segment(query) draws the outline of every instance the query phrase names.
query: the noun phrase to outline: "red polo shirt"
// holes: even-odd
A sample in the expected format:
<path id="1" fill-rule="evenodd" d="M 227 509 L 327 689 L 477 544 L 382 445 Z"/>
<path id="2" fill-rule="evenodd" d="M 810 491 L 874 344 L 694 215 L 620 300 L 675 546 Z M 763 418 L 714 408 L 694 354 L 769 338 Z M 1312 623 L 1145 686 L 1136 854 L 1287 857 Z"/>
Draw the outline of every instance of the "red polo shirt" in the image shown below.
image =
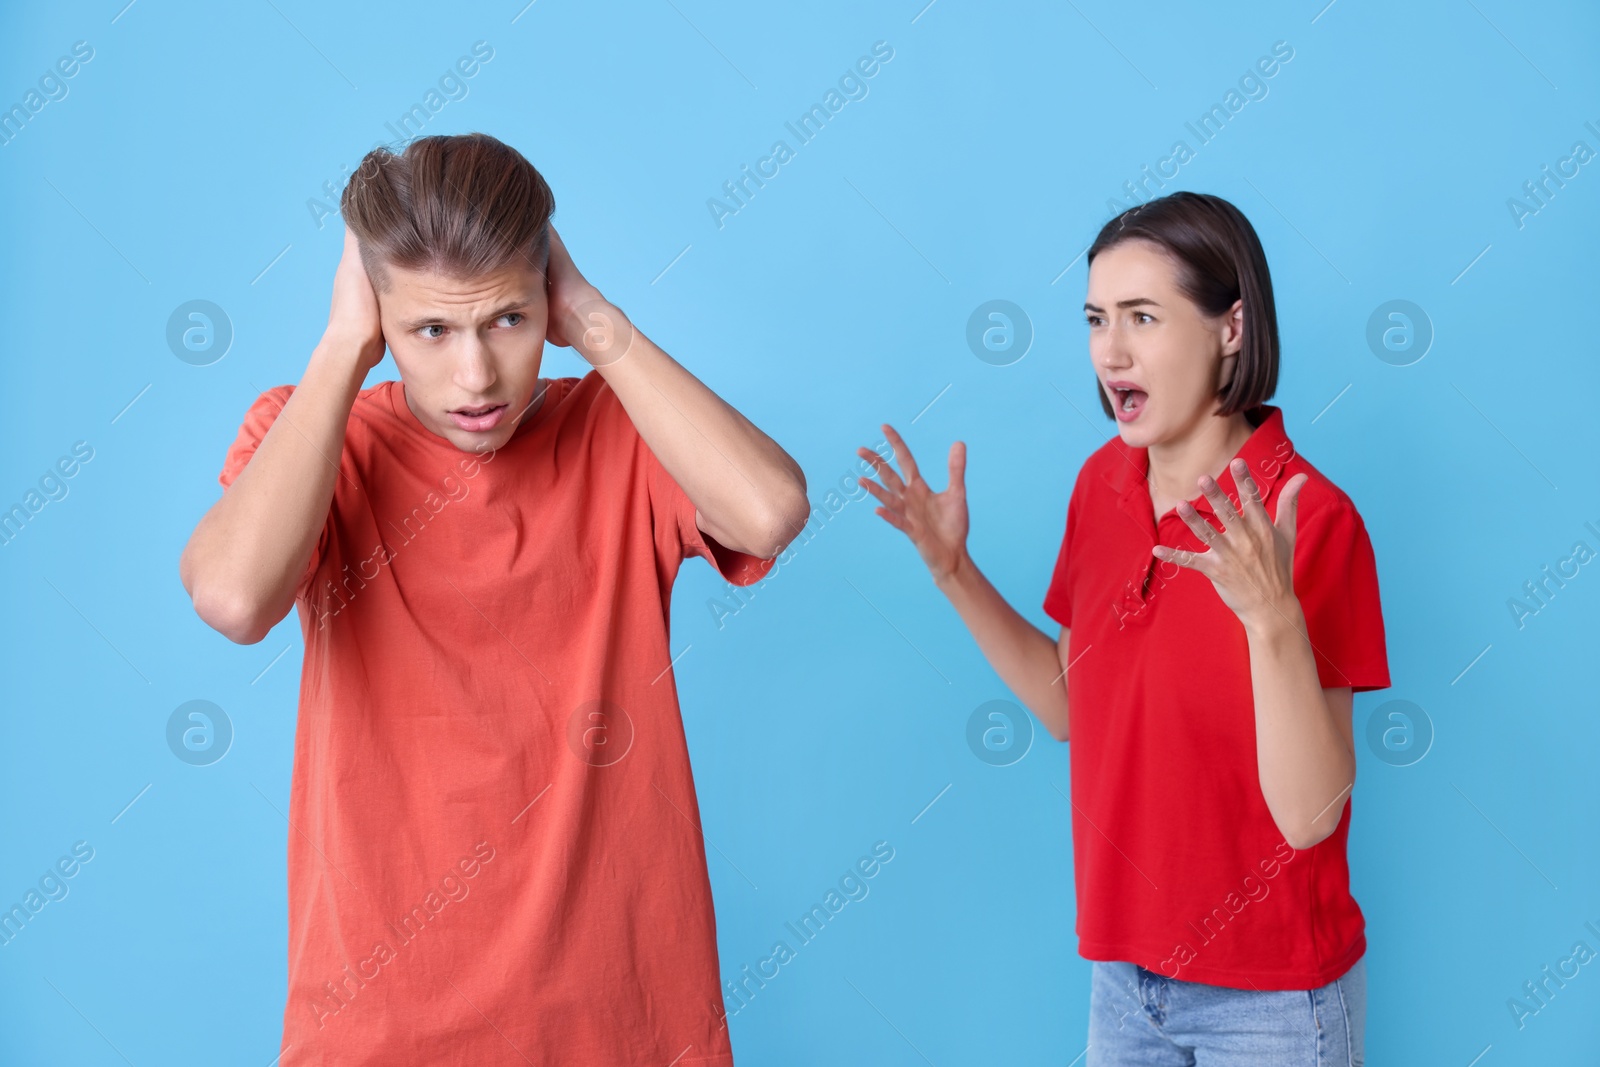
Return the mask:
<path id="1" fill-rule="evenodd" d="M 1247 641 L 1243 625 L 1204 575 L 1152 556 L 1156 543 L 1199 551 L 1205 547 L 1173 509 L 1157 520 L 1147 486 L 1148 452 L 1114 437 L 1085 461 L 1070 496 L 1065 535 L 1043 607 L 1070 632 L 1068 683 L 1072 817 L 1080 954 L 1086 959 L 1132 962 L 1170 977 L 1242 989 L 1311 989 L 1341 977 L 1365 952 L 1364 918 L 1349 890 L 1346 851 L 1351 801 L 1332 835 L 1308 850 L 1292 850 L 1271 817 L 1260 787 Z M 1366 691 L 1390 685 L 1374 556 L 1363 521 L 1348 496 L 1295 452 L 1277 406 L 1263 405 L 1247 414 L 1256 428 L 1240 452 L 1274 517 L 1279 488 L 1298 472 L 1310 475 L 1299 496 L 1293 576 L 1322 686 Z M 1189 502 L 1220 529 L 1209 502 L 1200 494 Z M 1216 480 L 1231 500 L 1239 498 L 1230 470 Z"/>

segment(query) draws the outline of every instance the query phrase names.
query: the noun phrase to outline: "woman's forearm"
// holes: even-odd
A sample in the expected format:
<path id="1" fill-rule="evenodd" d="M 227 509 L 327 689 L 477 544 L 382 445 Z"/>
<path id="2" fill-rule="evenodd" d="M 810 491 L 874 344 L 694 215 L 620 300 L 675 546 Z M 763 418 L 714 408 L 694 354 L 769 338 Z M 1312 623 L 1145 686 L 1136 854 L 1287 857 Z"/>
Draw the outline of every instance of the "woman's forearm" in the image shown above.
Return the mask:
<path id="1" fill-rule="evenodd" d="M 954 606 L 996 673 L 1057 740 L 1068 741 L 1068 706 L 1065 675 L 1056 641 L 1026 620 L 999 593 L 964 551 L 957 566 L 936 584 Z"/>
<path id="2" fill-rule="evenodd" d="M 1339 822 L 1355 776 L 1355 756 L 1342 731 L 1336 726 L 1332 709 L 1319 680 L 1312 648 L 1305 634 L 1305 620 L 1298 601 L 1292 601 L 1255 629 L 1247 627 L 1248 645 L 1256 727 L 1259 780 L 1268 808 L 1288 843 L 1296 849 L 1310 848 L 1330 834 Z"/>

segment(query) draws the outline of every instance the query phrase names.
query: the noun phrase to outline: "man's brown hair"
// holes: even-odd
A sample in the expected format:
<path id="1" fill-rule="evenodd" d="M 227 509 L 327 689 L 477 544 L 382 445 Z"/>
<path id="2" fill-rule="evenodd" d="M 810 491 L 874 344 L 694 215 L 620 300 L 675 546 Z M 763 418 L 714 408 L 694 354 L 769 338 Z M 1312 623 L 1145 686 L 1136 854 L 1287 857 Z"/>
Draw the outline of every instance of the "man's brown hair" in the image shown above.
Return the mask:
<path id="1" fill-rule="evenodd" d="M 1241 347 L 1231 380 L 1218 394 L 1221 416 L 1250 411 L 1265 402 L 1275 393 L 1279 366 L 1279 338 L 1272 284 L 1264 252 L 1254 227 L 1237 207 L 1220 197 L 1182 190 L 1123 211 L 1105 224 L 1086 254 L 1090 264 L 1097 254 L 1128 240 L 1142 239 L 1160 246 L 1176 263 L 1179 289 L 1209 317 L 1224 314 L 1236 300 L 1242 302 L 1243 327 Z M 1097 381 L 1096 390 L 1107 418 L 1116 419 L 1109 400 Z"/>
<path id="2" fill-rule="evenodd" d="M 387 267 L 435 272 L 456 279 L 477 277 L 522 262 L 543 275 L 548 264 L 550 218 L 554 210 L 553 194 L 542 176 L 519 152 L 490 135 L 476 132 L 458 135 L 437 135 L 415 139 L 397 154 L 384 145 L 367 153 L 341 194 L 341 216 L 359 242 L 363 263 L 376 290 L 385 293 L 392 287 Z"/>

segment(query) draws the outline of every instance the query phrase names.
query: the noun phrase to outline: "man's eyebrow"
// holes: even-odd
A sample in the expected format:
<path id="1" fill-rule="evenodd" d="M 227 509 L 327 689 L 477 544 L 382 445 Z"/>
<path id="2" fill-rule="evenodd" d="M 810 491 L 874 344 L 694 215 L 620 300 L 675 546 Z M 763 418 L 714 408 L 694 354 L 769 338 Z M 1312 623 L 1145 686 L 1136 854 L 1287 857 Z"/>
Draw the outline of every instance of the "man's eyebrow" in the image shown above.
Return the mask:
<path id="1" fill-rule="evenodd" d="M 1116 306 L 1120 308 L 1126 308 L 1144 305 L 1160 307 L 1159 303 L 1149 298 L 1140 297 L 1119 301 Z M 1103 309 L 1086 301 L 1084 305 L 1084 311 L 1103 312 Z"/>
<path id="2" fill-rule="evenodd" d="M 446 317 L 436 313 L 428 313 L 412 319 L 402 320 L 399 325 L 406 332 L 411 332 L 424 326 L 437 324 L 446 325 L 454 324 Z M 508 313 L 525 311 L 532 302 L 532 299 L 519 299 L 510 301 L 498 307 L 487 316 L 485 321 L 492 321 Z"/>

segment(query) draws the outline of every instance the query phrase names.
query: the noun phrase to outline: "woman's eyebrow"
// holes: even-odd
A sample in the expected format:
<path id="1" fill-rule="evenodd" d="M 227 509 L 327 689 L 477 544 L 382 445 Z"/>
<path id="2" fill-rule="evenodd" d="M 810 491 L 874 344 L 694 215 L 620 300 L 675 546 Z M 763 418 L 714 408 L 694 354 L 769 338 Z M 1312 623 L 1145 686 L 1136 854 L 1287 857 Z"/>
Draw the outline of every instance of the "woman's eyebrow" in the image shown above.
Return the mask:
<path id="1" fill-rule="evenodd" d="M 1161 307 L 1160 303 L 1148 298 L 1140 297 L 1119 301 L 1116 306 L 1120 308 L 1126 308 L 1145 305 Z M 1084 305 L 1084 311 L 1103 312 L 1103 309 L 1086 301 Z"/>

